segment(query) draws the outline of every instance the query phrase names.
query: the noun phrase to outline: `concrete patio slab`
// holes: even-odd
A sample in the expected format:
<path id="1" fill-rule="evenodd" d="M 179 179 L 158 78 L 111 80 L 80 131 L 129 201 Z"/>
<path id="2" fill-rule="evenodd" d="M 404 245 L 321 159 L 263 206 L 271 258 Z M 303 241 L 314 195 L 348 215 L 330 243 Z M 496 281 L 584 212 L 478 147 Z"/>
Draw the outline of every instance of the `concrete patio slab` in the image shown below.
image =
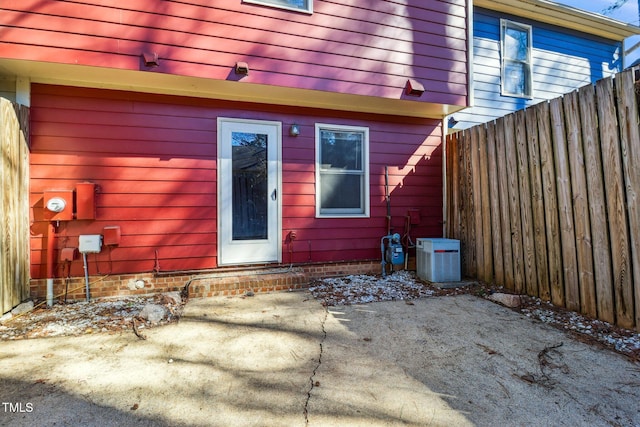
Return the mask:
<path id="1" fill-rule="evenodd" d="M 259 294 L 253 297 L 219 297 L 190 300 L 179 323 L 142 331 L 147 340 L 140 340 L 133 332 L 0 342 L 0 425 L 15 426 L 91 425 L 206 426 L 258 426 L 529 425 L 640 425 L 640 366 L 613 352 L 574 340 L 569 335 L 483 299 L 465 295 L 325 308 L 306 291 Z"/>

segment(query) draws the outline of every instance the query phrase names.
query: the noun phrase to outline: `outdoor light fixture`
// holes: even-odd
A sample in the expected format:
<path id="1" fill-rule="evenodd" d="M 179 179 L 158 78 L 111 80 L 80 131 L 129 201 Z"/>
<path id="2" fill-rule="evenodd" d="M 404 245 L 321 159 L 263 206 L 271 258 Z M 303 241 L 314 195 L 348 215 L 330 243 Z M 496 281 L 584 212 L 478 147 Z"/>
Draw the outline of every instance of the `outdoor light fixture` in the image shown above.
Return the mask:
<path id="1" fill-rule="evenodd" d="M 425 91 L 423 84 L 413 79 L 408 79 L 405 87 L 405 91 L 406 95 L 418 97 L 420 97 Z"/>
<path id="2" fill-rule="evenodd" d="M 155 67 L 159 66 L 159 60 L 157 52 L 143 52 L 142 54 L 142 58 L 146 67 Z"/>
<path id="3" fill-rule="evenodd" d="M 294 124 L 291 125 L 289 132 L 290 136 L 292 136 L 296 137 L 300 135 L 300 130 L 299 125 L 294 123 Z"/>
<path id="4" fill-rule="evenodd" d="M 235 73 L 238 75 L 245 75 L 245 76 L 249 74 L 249 67 L 247 62 L 237 62 L 235 66 Z"/>
<path id="5" fill-rule="evenodd" d="M 448 127 L 450 128 L 454 128 L 459 122 L 460 121 L 456 120 L 454 116 L 450 116 L 448 120 Z"/>

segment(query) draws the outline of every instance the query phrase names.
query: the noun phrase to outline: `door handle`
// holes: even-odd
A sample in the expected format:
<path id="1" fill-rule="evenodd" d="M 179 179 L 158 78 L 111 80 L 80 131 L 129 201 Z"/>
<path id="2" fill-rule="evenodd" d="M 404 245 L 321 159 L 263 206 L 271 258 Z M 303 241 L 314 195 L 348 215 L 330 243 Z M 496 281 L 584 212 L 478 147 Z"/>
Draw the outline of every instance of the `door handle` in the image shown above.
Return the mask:
<path id="1" fill-rule="evenodd" d="M 275 201 L 277 200 L 277 189 L 274 189 L 271 195 L 272 200 Z"/>

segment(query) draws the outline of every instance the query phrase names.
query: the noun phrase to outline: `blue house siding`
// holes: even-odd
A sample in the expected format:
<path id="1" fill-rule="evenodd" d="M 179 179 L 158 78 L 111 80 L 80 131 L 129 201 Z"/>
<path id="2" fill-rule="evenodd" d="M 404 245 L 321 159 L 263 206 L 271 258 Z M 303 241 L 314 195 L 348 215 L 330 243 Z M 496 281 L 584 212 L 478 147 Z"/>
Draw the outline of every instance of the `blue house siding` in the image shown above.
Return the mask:
<path id="1" fill-rule="evenodd" d="M 615 74 L 621 70 L 621 61 L 619 57 L 620 43 L 575 31 L 485 9 L 475 8 L 473 18 L 474 31 L 473 38 L 473 106 L 455 114 L 455 129 L 465 129 L 480 123 L 484 123 L 512 112 L 564 94 L 587 84 Z M 500 68 L 500 18 L 532 26 L 532 55 L 533 95 L 532 99 L 501 95 Z"/>

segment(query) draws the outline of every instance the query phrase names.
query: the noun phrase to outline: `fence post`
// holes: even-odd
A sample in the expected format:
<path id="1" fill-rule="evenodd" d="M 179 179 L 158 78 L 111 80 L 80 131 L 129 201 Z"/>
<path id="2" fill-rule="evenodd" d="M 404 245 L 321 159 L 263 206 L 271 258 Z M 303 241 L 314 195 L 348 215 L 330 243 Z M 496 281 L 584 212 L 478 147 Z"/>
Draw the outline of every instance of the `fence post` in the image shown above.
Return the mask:
<path id="1" fill-rule="evenodd" d="M 2 227 L 0 231 L 0 301 L 3 314 L 27 298 L 29 294 L 29 221 L 28 150 L 27 144 L 28 138 L 27 132 L 28 110 L 24 107 L 20 107 L 5 99 L 0 97 L 0 180 L 2 184 L 0 188 L 0 223 Z"/>
<path id="2" fill-rule="evenodd" d="M 640 142 L 640 134 L 638 108 L 638 102 L 636 96 L 636 86 L 634 81 L 635 69 L 630 69 L 616 75 L 614 85 L 616 89 L 619 129 L 626 196 L 626 202 L 629 224 L 630 252 L 633 282 L 632 291 L 634 295 L 635 315 L 634 321 L 636 329 L 640 330 L 640 205 L 640 197 L 638 193 L 640 189 Z"/>

